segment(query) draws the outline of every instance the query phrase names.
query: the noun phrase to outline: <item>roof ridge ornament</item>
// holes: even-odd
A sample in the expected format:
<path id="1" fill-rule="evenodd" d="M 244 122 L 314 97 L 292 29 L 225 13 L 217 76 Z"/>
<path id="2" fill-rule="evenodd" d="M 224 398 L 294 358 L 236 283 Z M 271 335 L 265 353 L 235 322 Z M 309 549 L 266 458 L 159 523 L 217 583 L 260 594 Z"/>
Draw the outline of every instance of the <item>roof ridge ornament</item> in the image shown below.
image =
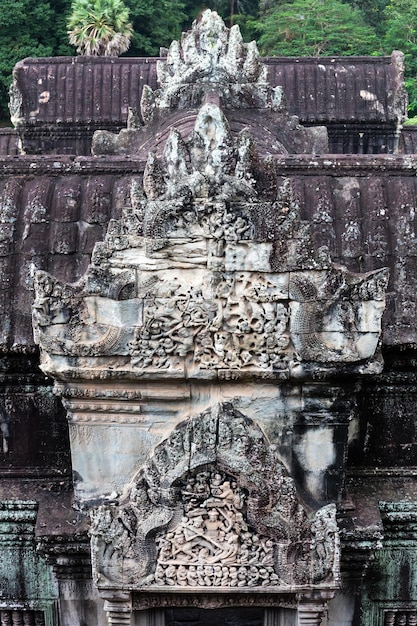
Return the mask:
<path id="1" fill-rule="evenodd" d="M 211 83 L 227 82 L 236 83 L 266 83 L 268 79 L 268 72 L 266 66 L 262 63 L 255 40 L 245 45 L 238 25 L 234 25 L 231 29 L 227 28 L 221 17 L 214 11 L 208 9 L 202 13 L 201 17 L 193 22 L 191 31 L 183 34 L 181 41 L 173 41 L 169 48 L 166 61 L 159 61 L 157 65 L 157 76 L 162 89 L 172 84 Z"/>
<path id="2" fill-rule="evenodd" d="M 104 130 L 95 132 L 92 143 L 92 154 L 97 155 L 121 154 L 147 158 L 149 151 L 154 151 L 158 156 L 162 155 L 171 128 L 176 126 L 184 141 L 192 130 L 201 109 L 211 105 L 213 112 L 216 106 L 230 126 L 230 134 L 236 138 L 242 128 L 250 127 L 260 155 L 291 154 L 303 153 L 324 154 L 328 152 L 327 130 L 323 127 L 303 127 L 296 116 L 289 115 L 282 87 L 270 85 L 268 78 L 268 71 L 259 54 L 255 41 L 244 43 L 238 25 L 228 29 L 216 12 L 207 9 L 198 20 L 194 21 L 191 31 L 183 33 L 181 41 L 173 41 L 165 59 L 157 62 L 159 88 L 154 90 L 147 84 L 143 85 L 140 103 L 140 114 L 130 107 L 127 126 L 116 135 Z"/>
<path id="3" fill-rule="evenodd" d="M 205 10 L 199 20 L 194 20 L 191 31 L 183 33 L 181 41 L 174 40 L 171 44 L 165 60 L 157 62 L 157 75 L 160 88 L 154 92 L 148 85 L 144 85 L 141 100 L 141 113 L 144 123 L 148 124 L 157 118 L 157 111 L 172 110 L 180 110 L 199 107 L 205 102 L 209 91 L 216 91 L 221 105 L 226 109 L 243 109 L 252 108 L 269 109 L 275 112 L 287 112 L 282 86 L 272 87 L 268 80 L 268 69 L 262 61 L 255 41 L 245 44 L 237 24 L 228 29 L 222 19 L 215 11 Z"/>

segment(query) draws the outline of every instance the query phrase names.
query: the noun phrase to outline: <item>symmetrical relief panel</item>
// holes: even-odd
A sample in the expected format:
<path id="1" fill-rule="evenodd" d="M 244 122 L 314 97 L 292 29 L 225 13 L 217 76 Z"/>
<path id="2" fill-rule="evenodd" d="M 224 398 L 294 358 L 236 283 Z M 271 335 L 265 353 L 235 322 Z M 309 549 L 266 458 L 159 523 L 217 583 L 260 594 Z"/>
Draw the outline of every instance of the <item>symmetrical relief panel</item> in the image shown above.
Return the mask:
<path id="1" fill-rule="evenodd" d="M 144 193 L 137 190 L 122 219 L 110 223 L 105 241 L 96 245 L 91 266 L 79 285 L 64 285 L 42 271 L 36 274 L 37 297 L 34 306 L 35 337 L 42 347 L 44 369 L 51 374 L 83 377 L 82 372 L 92 371 L 88 376 L 110 377 L 112 369 L 127 372 L 130 377 L 229 378 L 255 376 L 279 379 L 302 375 L 306 367 L 330 369 L 336 364 L 350 364 L 355 372 L 379 365 L 373 358 L 378 344 L 388 275 L 385 269 L 359 276 L 332 265 L 325 249 L 314 251 L 307 225 L 298 218 L 299 209 L 290 180 L 277 181 L 274 201 L 260 201 L 248 180 L 239 179 L 235 162 L 235 182 L 244 185 L 249 197 L 244 202 L 242 188 L 233 189 L 231 176 L 223 177 L 220 171 L 213 174 L 170 175 L 168 163 L 157 163 L 151 158 L 145 173 Z M 205 180 L 214 185 L 212 189 L 201 187 Z"/>
<path id="2" fill-rule="evenodd" d="M 230 96 L 264 89 L 271 111 L 278 96 L 271 89 L 255 47 L 240 44 L 236 27 L 229 32 L 217 15 L 208 11 L 181 44 L 172 45 L 165 66 L 160 68 L 161 89 L 152 106 L 154 124 L 164 116 L 198 86 L 205 92 L 187 135 L 172 126 L 162 150 L 150 152 L 141 184 L 134 180 L 121 220 L 111 220 L 104 242 L 96 244 L 89 269 L 79 285 L 63 285 L 45 273 L 37 272 L 34 311 L 35 336 L 42 349 L 44 370 L 60 377 L 93 377 L 108 378 L 122 372 L 132 378 L 220 378 L 255 377 L 279 379 L 304 376 L 306 369 L 328 369 L 343 364 L 356 373 L 381 368 L 374 356 L 378 344 L 388 276 L 385 269 L 358 276 L 332 264 L 326 248 L 315 249 L 307 223 L 300 219 L 300 208 L 293 182 L 277 175 L 272 158 L 260 158 L 257 143 L 248 127 L 234 133 L 227 116 L 230 108 L 244 106 L 240 100 Z M 234 76 L 229 75 L 222 55 L 225 49 L 239 69 Z M 288 119 L 276 123 L 292 128 Z"/>
<path id="3" fill-rule="evenodd" d="M 217 15 L 208 12 L 181 43 L 172 45 L 165 64 L 158 69 L 162 88 L 156 94 L 145 90 L 142 111 L 145 128 L 129 128 L 112 153 L 138 146 L 137 157 L 151 147 L 142 180 L 134 180 L 120 219 L 110 221 L 105 240 L 95 246 L 89 268 L 79 284 L 65 285 L 44 272 L 35 272 L 36 299 L 33 310 L 35 338 L 41 347 L 42 369 L 57 380 L 69 398 L 77 385 L 97 386 L 103 397 L 123 398 L 121 388 L 150 385 L 156 394 L 147 413 L 158 415 L 148 427 L 132 419 L 142 459 L 148 458 L 122 497 L 97 508 L 92 515 L 92 553 L 94 578 L 99 589 L 117 602 L 117 591 L 164 597 L 171 592 L 246 595 L 300 598 L 313 591 L 328 598 L 339 585 L 339 540 L 333 503 L 322 507 L 324 489 L 310 489 L 310 507 L 303 502 L 275 450 L 258 425 L 230 404 L 215 405 L 219 398 L 239 397 L 237 379 L 249 380 L 255 397 L 255 383 L 261 379 L 269 390 L 280 381 L 305 379 L 325 381 L 327 375 L 378 372 L 381 368 L 378 348 L 388 275 L 385 269 L 358 275 L 332 264 L 327 248 L 315 248 L 307 222 L 303 221 L 295 181 L 278 175 L 272 156 L 262 158 L 260 121 L 283 132 L 274 138 L 273 151 L 312 152 L 313 137 L 285 112 L 280 90 L 271 90 L 254 45 L 245 47 L 235 26 L 229 33 Z M 95 418 L 95 402 L 81 420 L 96 419 L 97 439 L 80 438 L 81 465 L 99 476 L 109 446 L 97 451 L 97 441 L 111 441 L 102 434 L 127 409 L 113 405 L 109 421 L 107 399 Z M 310 430 L 303 449 L 314 474 L 322 475 L 335 461 L 332 422 L 323 429 Z M 202 406 L 210 409 L 179 424 L 172 416 L 169 428 L 158 405 L 164 398 L 164 389 L 178 382 L 188 385 L 187 407 L 171 408 L 177 415 L 196 415 Z M 73 403 L 73 427 L 81 434 L 79 414 L 86 405 Z M 183 125 L 179 111 L 187 112 L 190 102 L 194 107 L 190 125 Z M 240 123 L 243 108 L 246 119 L 254 119 L 254 134 Z M 228 380 L 223 397 L 212 382 Z M 316 444 L 324 459 L 310 462 Z M 125 486 L 132 477 L 124 475 L 116 484 Z M 204 386 L 205 402 L 196 398 Z M 267 419 L 276 416 L 275 405 Z"/>
<path id="4" fill-rule="evenodd" d="M 134 590 L 187 590 L 223 588 L 238 591 L 249 587 L 288 593 L 307 587 L 334 589 L 338 583 L 339 549 L 334 505 L 327 505 L 315 511 L 309 510 L 298 497 L 293 479 L 288 475 L 259 427 L 251 420 L 227 404 L 221 404 L 195 418 L 181 423 L 168 438 L 155 448 L 153 455 L 137 475 L 125 499 L 115 505 L 102 505 L 93 513 L 93 561 L 96 581 L 100 589 L 120 588 Z"/>

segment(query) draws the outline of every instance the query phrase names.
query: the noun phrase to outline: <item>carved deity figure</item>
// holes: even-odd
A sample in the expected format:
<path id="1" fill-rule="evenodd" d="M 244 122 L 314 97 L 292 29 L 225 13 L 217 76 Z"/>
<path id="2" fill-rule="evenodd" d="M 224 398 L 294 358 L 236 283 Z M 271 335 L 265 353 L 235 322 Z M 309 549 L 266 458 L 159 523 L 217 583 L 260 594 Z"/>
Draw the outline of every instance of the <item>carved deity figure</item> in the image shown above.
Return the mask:
<path id="1" fill-rule="evenodd" d="M 266 586 L 280 584 L 280 579 L 274 569 L 274 542 L 266 537 L 261 537 L 249 529 L 242 512 L 245 508 L 245 493 L 235 480 L 217 471 L 197 473 L 196 477 L 189 477 L 185 482 L 181 491 L 186 513 L 176 528 L 158 539 L 158 555 L 154 581 L 156 585 L 166 584 L 171 585 L 176 576 L 178 585 L 203 587 L 212 586 Z"/>

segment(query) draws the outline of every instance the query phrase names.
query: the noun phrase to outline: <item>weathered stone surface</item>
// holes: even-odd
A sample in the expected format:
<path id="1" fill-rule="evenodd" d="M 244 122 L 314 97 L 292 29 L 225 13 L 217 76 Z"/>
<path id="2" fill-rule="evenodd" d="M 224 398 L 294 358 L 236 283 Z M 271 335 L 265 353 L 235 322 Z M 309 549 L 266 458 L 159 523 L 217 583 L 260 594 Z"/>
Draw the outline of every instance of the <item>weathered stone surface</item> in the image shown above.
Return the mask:
<path id="1" fill-rule="evenodd" d="M 131 206 L 132 179 L 141 182 L 144 163 L 135 160 L 103 162 L 89 159 L 61 162 L 60 168 L 55 168 L 53 159 L 27 161 L 2 160 L 1 196 L 3 209 L 1 226 L 3 255 L 0 259 L 5 289 L 2 293 L 1 338 L 2 345 L 33 346 L 30 309 L 33 298 L 33 280 L 30 275 L 31 267 L 48 270 L 62 280 L 71 282 L 79 279 L 85 271 L 89 260 L 88 253 L 96 239 L 104 237 L 104 225 L 110 217 L 120 218 L 122 206 Z M 316 248 L 327 244 L 333 261 L 346 266 L 351 272 L 370 271 L 388 266 L 391 276 L 383 327 L 384 345 L 413 344 L 416 340 L 414 325 L 410 323 L 416 311 L 412 285 L 415 278 L 413 243 L 415 236 L 413 213 L 416 209 L 415 157 L 365 156 L 358 157 L 314 158 L 304 156 L 296 160 L 287 157 L 277 158 L 277 170 L 292 182 L 303 219 L 308 220 Z M 62 194 L 68 181 L 72 194 L 74 177 L 80 177 L 80 212 L 75 219 L 80 235 L 77 252 L 72 255 L 51 254 L 55 243 L 52 238 L 49 212 L 53 213 L 55 222 L 62 220 L 55 204 L 56 192 L 49 196 L 47 221 L 35 227 L 43 228 L 42 249 L 35 257 L 30 245 L 35 225 L 28 224 L 29 212 L 25 188 L 34 172 L 38 172 L 51 179 L 52 189 L 58 184 Z M 108 193 L 100 185 L 93 196 L 91 184 L 105 175 L 108 181 Z M 350 209 L 346 211 L 346 201 L 350 197 Z M 29 238 L 23 239 L 23 231 L 29 232 Z M 88 236 L 88 248 L 82 245 Z"/>
<path id="2" fill-rule="evenodd" d="M 1 601 L 3 605 L 10 606 L 9 610 L 0 611 L 1 618 L 7 625 L 7 620 L 12 617 L 10 605 L 14 605 L 13 621 L 8 624 L 18 623 L 19 617 L 23 625 L 23 619 L 30 624 L 35 622 L 24 619 L 33 620 L 36 615 L 39 624 L 44 625 L 53 619 L 54 603 L 57 596 L 57 590 L 46 563 L 36 552 L 34 533 L 38 506 L 36 502 L 31 500 L 0 500 L 0 547 L 2 556 L 0 567 L 0 583 Z"/>
<path id="3" fill-rule="evenodd" d="M 75 57 L 69 58 L 27 59 L 15 66 L 12 117 L 18 128 L 24 151 L 29 154 L 47 153 L 60 154 L 89 154 L 93 132 L 99 128 L 117 132 L 126 124 L 130 107 L 139 112 L 143 88 L 147 85 L 153 89 L 157 86 L 156 67 L 158 60 L 148 59 Z M 398 140 L 399 125 L 406 115 L 406 101 L 403 83 L 403 56 L 397 52 L 390 57 L 266 58 L 271 85 L 281 87 L 286 95 L 290 114 L 298 117 L 305 125 L 327 125 L 332 153 L 362 153 L 395 152 Z M 84 85 L 74 98 L 74 85 Z M 101 97 L 94 97 L 94 86 Z M 22 101 L 28 104 L 22 109 Z"/>
<path id="4" fill-rule="evenodd" d="M 142 587 L 165 587 L 171 592 L 179 588 L 232 588 L 239 590 L 259 587 L 291 592 L 308 585 L 331 588 L 338 583 L 338 542 L 334 505 L 321 508 L 308 518 L 306 510 L 298 500 L 292 479 L 285 472 L 257 426 L 229 405 L 222 405 L 217 408 L 179 425 L 165 442 L 156 447 L 153 456 L 136 477 L 127 503 L 120 507 L 102 506 L 93 516 L 93 550 L 96 581 L 100 588 L 138 589 Z"/>
<path id="5" fill-rule="evenodd" d="M 96 375 L 106 379 L 111 358 L 111 373 L 120 369 L 134 377 L 223 378 L 229 370 L 236 376 L 302 377 L 311 364 L 358 363 L 357 372 L 380 367 L 373 359 L 379 340 L 388 274 L 385 270 L 359 277 L 332 266 L 326 247 L 315 250 L 307 224 L 300 220 L 297 196 L 290 180 L 276 177 L 267 160 L 261 160 L 249 130 L 244 128 L 235 140 L 222 105 L 203 98 L 191 133 L 185 140 L 177 129 L 172 129 L 160 157 L 150 153 L 143 176 L 143 188 L 132 186 L 129 206 L 120 220 L 110 222 L 105 241 L 95 247 L 90 267 L 80 287 L 66 286 L 42 273 L 36 273 L 37 298 L 34 307 L 35 338 L 43 348 L 45 372 L 62 377 L 83 377 L 83 370 L 96 370 Z M 196 85 L 187 82 L 187 67 L 208 63 L 203 47 L 177 67 L 168 55 L 169 80 L 163 67 L 160 71 L 163 87 L 155 100 L 155 114 L 168 115 L 172 107 L 177 107 L 176 93 L 179 88 L 184 97 Z M 236 37 L 207 12 L 207 24 L 203 19 L 189 37 L 203 40 L 213 28 L 217 39 L 236 53 Z M 245 51 L 242 45 L 237 47 L 243 69 L 241 80 L 251 80 L 250 87 L 264 80 L 262 66 L 254 50 Z M 207 70 L 198 69 L 199 85 L 215 86 L 221 94 L 227 85 L 220 56 L 213 54 Z M 265 106 L 274 108 L 274 93 L 265 83 Z M 233 83 L 242 90 L 248 85 Z"/>
<path id="6" fill-rule="evenodd" d="M 0 185 L 1 328 L 4 354 L 0 384 L 0 488 L 9 500 L 36 499 L 40 511 L 30 539 L 29 563 L 36 548 L 48 564 L 40 572 L 56 582 L 60 625 L 105 623 L 104 610 L 110 623 L 192 624 L 197 606 L 203 625 L 248 613 L 255 624 L 352 626 L 362 611 L 364 624 L 414 624 L 416 430 L 414 420 L 415 269 L 414 230 L 416 159 L 405 156 L 313 156 L 325 149 L 321 131 L 305 131 L 292 116 L 300 110 L 304 121 L 328 123 L 332 150 L 393 151 L 403 113 L 400 54 L 384 59 L 267 60 L 272 88 L 265 81 L 265 70 L 252 45 L 245 49 L 235 28 L 227 32 L 214 14 L 208 14 L 193 33 L 174 46 L 160 65 L 161 90 L 155 91 L 156 64 L 82 59 L 56 62 L 23 62 L 15 75 L 29 95 L 16 90 L 12 107 L 22 139 L 35 150 L 67 150 L 96 128 L 118 129 L 117 97 L 126 98 L 128 129 L 119 136 L 119 156 L 2 159 Z M 84 121 L 77 129 L 69 108 L 55 113 L 59 84 L 83 83 L 85 70 L 95 85 L 112 84 L 111 98 L 93 93 L 94 103 L 71 102 Z M 62 414 L 48 381 L 38 371 L 30 321 L 35 276 L 38 286 L 35 314 L 45 367 L 58 380 L 54 392 L 63 397 L 68 416 L 76 511 L 71 509 L 69 446 Z M 27 609 L 32 597 L 32 575 L 26 567 L 18 609 L 8 600 L 0 606 L 0 621 L 31 622 L 46 617 Z M 93 510 L 93 562 L 99 592 L 91 579 L 86 517 L 78 510 Z M 138 94 L 145 81 L 152 89 L 144 89 L 141 126 L 139 99 L 133 108 L 125 70 L 131 67 Z M 205 56 L 195 53 L 207 45 L 206 25 L 218 38 Z M 288 115 L 274 77 L 279 75 L 287 87 Z M 17 533 L 8 555 L 21 558 Z M 390 267 L 387 310 L 382 316 L 388 273 Z M 379 341 L 388 364 L 382 373 Z M 195 108 L 188 120 L 181 106 Z M 293 88 L 303 84 L 309 98 Z M 54 626 L 51 610 L 46 625 Z"/>
<path id="7" fill-rule="evenodd" d="M 2 128 L 0 131 L 0 155 L 17 155 L 19 152 L 19 138 L 18 134 L 16 130 L 11 128 Z"/>
<path id="8" fill-rule="evenodd" d="M 255 139 L 259 154 L 324 153 L 328 152 L 326 128 L 322 127 L 312 129 L 301 127 L 297 117 L 288 115 L 282 88 L 278 87 L 272 88 L 268 80 L 267 66 L 260 59 L 255 42 L 244 44 L 238 26 L 227 29 L 218 14 L 207 10 L 181 42 L 172 42 L 165 61 L 157 63 L 157 75 L 160 88 L 154 92 L 148 84 L 144 87 L 141 99 L 141 116 L 145 126 L 134 129 L 129 126 L 117 136 L 111 136 L 107 131 L 99 131 L 93 136 L 92 153 L 96 155 L 113 154 L 133 154 L 146 159 L 149 149 L 160 155 L 166 150 L 165 144 L 171 141 L 171 128 L 176 127 L 178 138 L 187 141 L 189 133 L 205 134 L 202 129 L 208 116 L 215 120 L 214 107 L 218 107 L 231 135 L 240 135 L 248 124 Z M 237 150 L 250 150 L 250 146 L 245 146 L 243 137 Z M 199 159 L 207 158 L 207 151 Z"/>

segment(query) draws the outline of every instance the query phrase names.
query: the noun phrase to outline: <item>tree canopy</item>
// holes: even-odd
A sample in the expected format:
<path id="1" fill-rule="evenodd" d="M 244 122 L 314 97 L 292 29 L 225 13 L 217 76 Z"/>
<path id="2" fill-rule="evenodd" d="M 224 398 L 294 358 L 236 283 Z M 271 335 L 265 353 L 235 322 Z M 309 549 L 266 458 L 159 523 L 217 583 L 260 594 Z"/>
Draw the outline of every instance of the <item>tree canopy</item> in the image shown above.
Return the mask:
<path id="1" fill-rule="evenodd" d="M 294 0 L 290 2 L 278 3 L 271 7 L 264 16 L 253 22 L 253 28 L 258 34 L 258 43 L 261 53 L 268 55 L 301 56 L 372 54 L 378 47 L 378 40 L 373 28 L 365 23 L 364 18 L 359 10 L 338 0 Z"/>
<path id="2" fill-rule="evenodd" d="M 118 56 L 127 50 L 130 44 L 130 39 L 133 33 L 132 25 L 129 21 L 129 11 L 122 0 L 73 0 L 71 11 L 67 24 L 70 43 L 76 47 L 79 54 L 97 56 Z"/>
<path id="3" fill-rule="evenodd" d="M 257 39 L 262 54 L 295 56 L 308 55 L 341 55 L 390 54 L 393 49 L 403 50 L 406 61 L 406 82 L 410 97 L 410 113 L 417 114 L 417 0 L 197 0 L 86 0 L 0 0 L 0 119 L 8 120 L 8 90 L 14 65 L 19 60 L 29 56 L 75 55 L 77 49 L 68 41 L 67 24 L 75 3 L 78 7 L 86 5 L 102 8 L 103 15 L 113 5 L 113 31 L 120 35 L 128 36 L 123 26 L 131 22 L 133 30 L 129 50 L 124 53 L 133 56 L 158 55 L 160 46 L 167 47 L 173 39 L 179 38 L 181 31 L 189 28 L 193 19 L 206 7 L 218 11 L 228 24 L 239 23 L 245 40 Z M 107 53 L 105 45 L 97 50 L 98 55 Z M 112 51 L 118 55 L 123 47 L 115 46 Z M 92 52 L 81 46 L 80 50 L 83 54 Z M 73 40 L 77 48 L 80 42 Z"/>
<path id="4" fill-rule="evenodd" d="M 400 49 L 405 55 L 405 81 L 409 96 L 409 113 L 412 115 L 417 115 L 417 82 L 416 78 L 417 74 L 417 0 L 392 0 L 385 8 L 385 31 L 384 44 L 386 49 Z"/>
<path id="5" fill-rule="evenodd" d="M 168 47 L 172 40 L 179 38 L 184 27 L 188 29 L 191 24 L 191 20 L 184 11 L 185 4 L 181 0 L 125 0 L 126 4 L 129 8 L 134 31 L 129 56 L 158 56 L 160 47 Z"/>

